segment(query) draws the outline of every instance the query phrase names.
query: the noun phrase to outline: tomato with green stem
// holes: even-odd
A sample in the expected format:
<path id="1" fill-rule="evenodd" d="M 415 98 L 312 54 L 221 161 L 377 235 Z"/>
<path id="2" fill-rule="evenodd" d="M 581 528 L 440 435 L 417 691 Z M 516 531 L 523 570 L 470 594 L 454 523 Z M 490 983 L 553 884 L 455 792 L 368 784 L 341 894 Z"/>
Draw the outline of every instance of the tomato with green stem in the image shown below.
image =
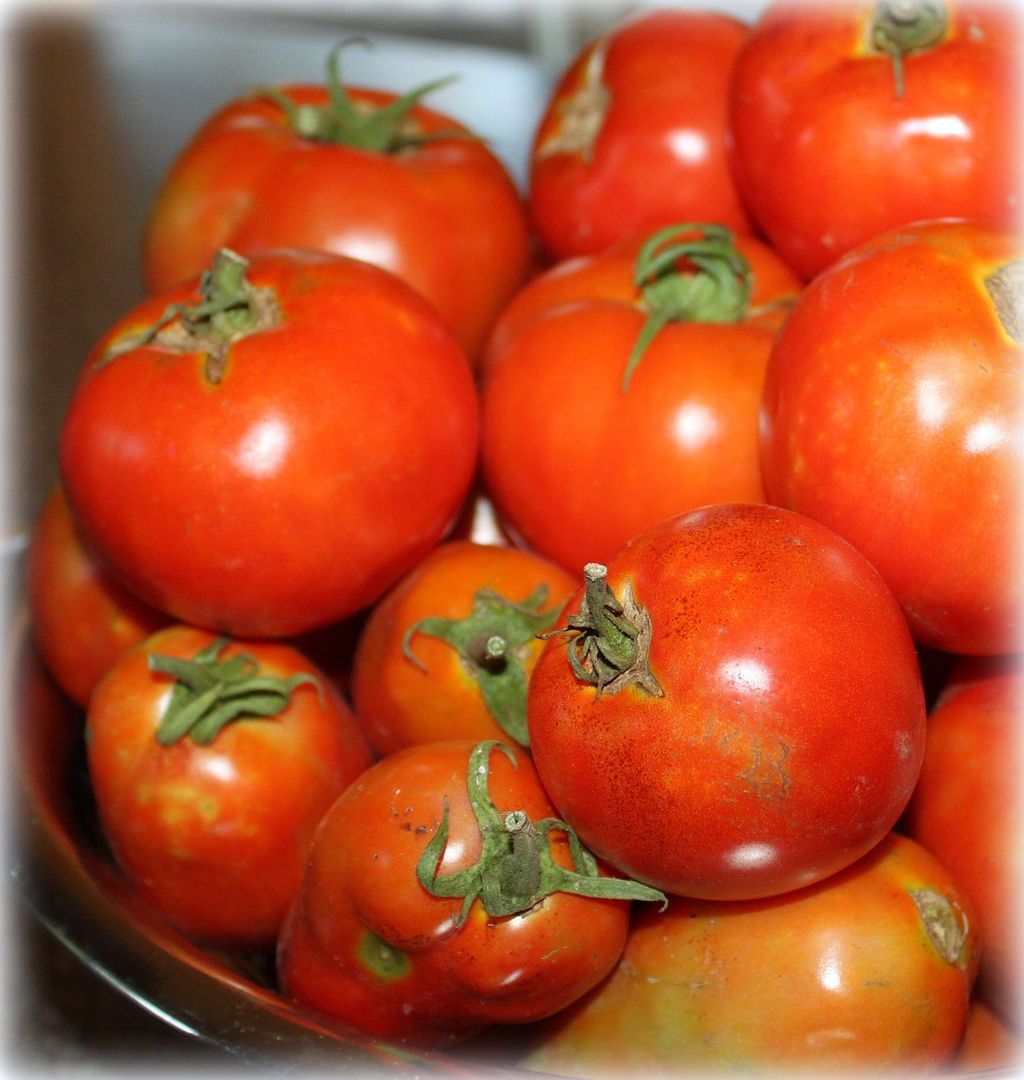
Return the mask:
<path id="1" fill-rule="evenodd" d="M 204 123 L 167 171 L 150 211 L 143 240 L 144 277 L 151 291 L 162 291 L 198 273 L 222 246 L 248 255 L 285 246 L 324 250 L 370 261 L 408 282 L 438 310 L 468 355 L 474 357 L 494 316 L 531 267 L 529 232 L 521 197 L 507 169 L 481 139 L 454 120 L 421 104 L 426 94 L 449 80 L 440 80 L 403 95 L 342 84 L 338 64 L 341 44 L 330 54 L 326 86 L 302 85 L 263 89 L 224 106 Z"/>
<path id="2" fill-rule="evenodd" d="M 232 641 L 192 627 L 173 624 L 125 652 L 96 686 L 86 716 L 88 768 L 101 825 L 116 860 L 145 902 L 180 930 L 205 944 L 250 949 L 271 947 L 297 889 L 314 829 L 335 798 L 372 763 L 369 749 L 354 716 L 317 667 L 295 649 L 282 643 Z"/>
<path id="3" fill-rule="evenodd" d="M 460 740 L 416 745 L 396 751 L 365 772 L 330 808 L 316 832 L 301 889 L 282 932 L 277 955 L 279 980 L 287 995 L 373 1034 L 427 1046 L 454 1042 L 494 1023 L 523 1023 L 556 1013 L 597 983 L 615 965 L 625 942 L 632 899 L 663 901 L 661 893 L 621 878 L 607 876 L 564 823 L 557 820 L 527 754 L 497 742 Z"/>
<path id="4" fill-rule="evenodd" d="M 481 458 L 484 481 L 503 526 L 517 541 L 577 574 L 587 561 L 606 561 L 629 538 L 660 519 L 715 501 L 763 501 L 757 426 L 764 372 L 776 326 L 800 285 L 797 279 L 765 245 L 713 224 L 679 224 L 610 252 L 558 267 L 526 286 L 495 325 L 483 370 Z"/>
<path id="5" fill-rule="evenodd" d="M 528 740 L 525 714 L 527 681 L 543 645 L 537 634 L 552 627 L 578 580 L 534 553 L 508 547 L 453 540 L 439 545 L 373 608 L 360 634 L 353 662 L 351 689 L 353 705 L 373 747 L 381 755 L 415 743 L 467 738 L 498 739 L 524 745 Z"/>
<path id="6" fill-rule="evenodd" d="M 531 677 L 526 710 L 533 758 L 552 802 L 589 848 L 617 870 L 670 893 L 718 900 L 769 897 L 822 879 L 855 861 L 890 831 L 910 800 L 924 754 L 925 704 L 915 649 L 900 607 L 874 567 L 848 543 L 814 520 L 765 504 L 718 504 L 665 520 L 630 540 L 607 565 L 590 564 L 560 628 L 552 633 Z"/>
<path id="7" fill-rule="evenodd" d="M 60 458 L 64 488 L 84 537 L 134 593 L 185 622 L 248 637 L 291 636 L 342 620 L 374 602 L 438 542 L 453 522 L 474 476 L 479 407 L 473 378 L 460 349 L 438 315 L 412 289 L 389 273 L 355 259 L 313 251 L 285 251 L 247 259 L 224 249 L 201 280 L 148 299 L 113 325 L 91 353 L 75 387 L 61 433 Z"/>
<path id="8" fill-rule="evenodd" d="M 1021 225 L 1021 171 L 1019 46 L 1022 27 L 1016 4 L 938 0 L 910 3 L 890 0 L 813 4 L 784 0 L 766 6 L 736 59 L 730 93 L 730 143 L 737 184 L 759 228 L 785 259 L 807 279 L 816 275 L 849 250 L 884 231 L 916 221 L 944 217 L 973 218 L 1007 230 Z"/>

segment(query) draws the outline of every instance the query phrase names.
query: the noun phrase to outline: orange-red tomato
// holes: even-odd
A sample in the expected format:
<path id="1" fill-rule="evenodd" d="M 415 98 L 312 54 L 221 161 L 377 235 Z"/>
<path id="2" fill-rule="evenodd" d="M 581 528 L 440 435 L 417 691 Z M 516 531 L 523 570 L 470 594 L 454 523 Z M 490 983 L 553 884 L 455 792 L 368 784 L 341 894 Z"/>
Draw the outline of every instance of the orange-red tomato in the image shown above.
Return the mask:
<path id="1" fill-rule="evenodd" d="M 61 434 L 60 455 L 65 493 L 86 538 L 134 592 L 182 621 L 248 637 L 291 636 L 342 620 L 375 601 L 445 536 L 472 481 L 477 452 L 478 404 L 472 374 L 454 338 L 429 305 L 398 277 L 362 261 L 321 252 L 291 250 L 244 259 L 221 251 L 200 288 L 194 282 L 146 300 L 115 324 L 90 354 L 72 396 Z M 171 318 L 155 336 L 139 337 L 169 312 Z M 229 311 L 201 316 L 214 301 L 231 303 Z"/>
<path id="2" fill-rule="evenodd" d="M 612 976 L 574 1006 L 544 1025 L 525 1063 L 532 1069 L 574 1077 L 612 1078 L 621 1076 L 703 1074 L 725 1070 L 763 1074 L 835 1075 L 934 1070 L 950 1061 L 964 1030 L 979 955 L 970 904 L 946 869 L 914 841 L 893 834 L 857 864 L 819 884 L 769 901 L 721 903 L 674 898 L 664 913 L 646 906 L 638 912 L 623 957 Z"/>
<path id="3" fill-rule="evenodd" d="M 271 947 L 297 890 L 313 831 L 333 800 L 371 763 L 370 752 L 352 713 L 316 666 L 287 644 L 229 641 L 194 628 L 176 625 L 162 629 L 124 654 L 97 685 L 86 716 L 88 765 L 100 820 L 115 857 L 144 900 L 181 931 L 209 944 L 251 949 Z M 193 664 L 181 680 L 196 678 L 197 694 L 187 695 L 176 672 L 154 667 L 154 656 Z M 198 709 L 199 723 L 178 728 L 189 707 L 205 689 L 212 698 L 211 709 Z M 216 722 L 244 696 L 239 712 L 220 728 Z M 267 679 L 297 680 L 288 691 L 268 686 Z M 213 663 L 197 665 L 204 652 Z M 178 708 L 175 695 L 186 695 Z"/>
<path id="4" fill-rule="evenodd" d="M 1019 1015 L 1024 968 L 1019 957 L 1024 940 L 1020 930 L 1020 885 L 1024 868 L 1019 790 L 1024 741 L 1020 727 L 1024 714 L 1024 657 L 961 658 L 955 666 L 929 716 L 925 756 L 921 775 L 908 809 L 906 830 L 948 866 L 973 902 L 979 919 L 983 953 L 979 990 L 1011 1018 Z"/>
<path id="5" fill-rule="evenodd" d="M 875 569 L 849 544 L 814 520 L 764 504 L 725 504 L 702 508 L 659 523 L 627 543 L 607 566 L 587 566 L 585 587 L 571 600 L 562 624 L 566 631 L 549 639 L 530 680 L 527 710 L 532 756 L 552 801 L 590 849 L 622 873 L 671 893 L 720 900 L 774 896 L 823 878 L 856 860 L 884 837 L 905 809 L 918 776 L 924 750 L 925 706 L 915 650 L 900 609 Z"/>
<path id="6" fill-rule="evenodd" d="M 513 180 L 486 143 L 452 119 L 416 102 L 385 133 L 370 129 L 396 101 L 396 94 L 364 88 L 302 85 L 282 88 L 279 93 L 304 115 L 294 122 L 279 102 L 260 92 L 227 104 L 204 123 L 166 174 L 150 213 L 144 237 L 144 275 L 151 290 L 159 292 L 199 272 L 223 245 L 246 255 L 281 247 L 321 249 L 369 261 L 399 276 L 423 295 L 441 313 L 470 358 L 478 351 L 493 317 L 527 274 L 531 260 L 526 213 Z M 333 93 L 344 95 L 352 112 L 345 123 L 333 123 L 328 103 Z M 305 131 L 313 111 L 320 110 L 323 130 Z"/>
<path id="7" fill-rule="evenodd" d="M 520 541 L 577 574 L 587 561 L 607 561 L 627 539 L 659 520 L 714 501 L 763 501 L 757 424 L 765 366 L 777 324 L 799 288 L 799 280 L 759 240 L 726 234 L 719 227 L 683 225 L 552 269 L 526 286 L 496 323 L 484 367 L 481 455 L 484 480 L 505 529 Z M 644 332 L 664 317 L 634 369 L 630 359 Z"/>
<path id="8" fill-rule="evenodd" d="M 27 571 L 28 598 L 33 637 L 45 665 L 61 689 L 80 707 L 86 706 L 95 684 L 123 652 L 170 621 L 170 617 L 148 605 L 122 586 L 83 544 L 61 488 L 57 486 L 47 498 L 30 540 Z"/>
<path id="9" fill-rule="evenodd" d="M 1022 27 L 1017 5 L 989 0 L 902 5 L 855 0 L 809 3 L 784 0 L 769 5 L 753 28 L 735 63 L 730 102 L 730 144 L 739 188 L 756 222 L 784 258 L 809 279 L 844 253 L 881 232 L 919 220 L 943 217 L 977 218 L 1007 229 L 1021 224 L 1020 45 Z M 897 65 L 892 49 L 902 39 L 906 49 Z"/>
<path id="10" fill-rule="evenodd" d="M 485 742 L 451 741 L 410 746 L 387 756 L 358 778 L 328 811 L 316 833 L 303 883 L 279 941 L 277 970 L 284 991 L 297 1000 L 376 1035 L 426 1045 L 449 1043 L 493 1023 L 522 1023 L 551 1015 L 583 994 L 612 969 L 624 946 L 629 918 L 629 902 L 561 887 L 540 897 L 552 876 L 575 865 L 565 832 L 559 827 L 543 833 L 551 867 L 540 872 L 536 862 L 537 827 L 554 812 L 526 753 Z M 592 864 L 585 885 L 614 890 L 628 883 L 607 878 Z M 430 843 L 443 848 L 422 882 L 418 870 Z M 455 874 L 473 877 L 455 889 Z"/>
<path id="11" fill-rule="evenodd" d="M 1022 247 L 1019 238 L 970 223 L 933 221 L 895 230 L 866 243 L 823 272 L 800 295 L 776 339 L 765 375 L 760 456 L 768 499 L 822 521 L 860 549 L 880 571 L 901 604 L 918 642 L 956 654 L 1010 653 L 1021 645 L 1024 442 L 1024 328 L 1021 323 Z"/>
<path id="12" fill-rule="evenodd" d="M 537 555 L 512 548 L 453 541 L 438 546 L 373 609 L 361 633 L 353 662 L 351 690 L 354 709 L 374 749 L 382 756 L 406 745 L 450 739 L 501 739 L 522 743 L 526 740 L 526 684 L 543 644 L 537 635 L 552 627 L 565 602 L 578 586 L 577 579 Z"/>
<path id="13" fill-rule="evenodd" d="M 534 226 L 549 257 L 555 260 L 599 251 L 626 238 L 680 221 L 715 221 L 742 231 L 749 231 L 749 219 L 735 187 L 726 152 L 728 89 L 733 65 L 748 32 L 746 24 L 727 15 L 706 12 L 664 10 L 635 14 L 588 44 L 561 76 L 538 127 L 531 152 L 528 203 Z"/>

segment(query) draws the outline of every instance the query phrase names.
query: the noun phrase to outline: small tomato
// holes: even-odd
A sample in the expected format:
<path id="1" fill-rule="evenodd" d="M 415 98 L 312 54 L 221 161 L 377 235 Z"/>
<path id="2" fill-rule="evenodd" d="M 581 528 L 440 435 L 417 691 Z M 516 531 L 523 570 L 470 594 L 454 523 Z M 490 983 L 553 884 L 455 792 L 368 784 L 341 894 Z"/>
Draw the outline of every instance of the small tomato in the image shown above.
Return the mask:
<path id="1" fill-rule="evenodd" d="M 88 767 L 101 824 L 116 859 L 143 899 L 179 930 L 205 943 L 240 948 L 265 948 L 274 942 L 287 908 L 297 890 L 311 836 L 319 820 L 340 792 L 371 763 L 370 753 L 355 718 L 318 669 L 292 647 L 270 642 L 231 642 L 195 628 L 177 625 L 161 630 L 123 655 L 96 686 L 86 717 Z"/>

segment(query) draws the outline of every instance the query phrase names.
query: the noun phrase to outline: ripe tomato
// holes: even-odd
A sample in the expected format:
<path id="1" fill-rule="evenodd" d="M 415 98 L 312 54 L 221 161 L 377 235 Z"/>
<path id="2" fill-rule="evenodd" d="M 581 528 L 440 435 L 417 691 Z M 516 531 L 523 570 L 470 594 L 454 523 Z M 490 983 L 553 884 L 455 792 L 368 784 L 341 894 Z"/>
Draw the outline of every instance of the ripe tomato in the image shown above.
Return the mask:
<path id="1" fill-rule="evenodd" d="M 525 709 L 527 680 L 543 645 L 537 634 L 552 627 L 567 599 L 577 589 L 578 581 L 554 565 L 527 551 L 453 540 L 435 549 L 372 609 L 361 634 L 353 661 L 351 689 L 353 706 L 374 749 L 382 756 L 406 745 L 450 739 L 502 739 L 522 744 L 527 741 Z"/>
<path id="2" fill-rule="evenodd" d="M 520 541 L 577 574 L 587 561 L 607 561 L 627 539 L 658 520 L 715 501 L 763 501 L 756 429 L 764 374 L 775 327 L 800 284 L 764 244 L 709 226 L 679 226 L 609 252 L 558 266 L 524 288 L 496 324 L 484 369 L 481 449 L 484 480 L 505 529 Z"/>
<path id="3" fill-rule="evenodd" d="M 934 1072 L 949 1061 L 964 1031 L 971 985 L 977 969 L 978 949 L 970 905 L 947 870 L 914 841 L 893 834 L 860 861 L 829 880 L 774 900 L 725 902 L 673 899 L 665 912 L 641 909 L 616 972 L 593 992 L 545 1025 L 525 1063 L 539 1071 L 584 1077 L 709 1074 L 723 1070 L 762 1075 L 824 1075 Z"/>
<path id="4" fill-rule="evenodd" d="M 1020 1016 L 1020 987 L 1024 969 L 1019 959 L 1021 947 L 1019 893 L 1022 869 L 1019 787 L 1022 744 L 1020 725 L 1024 710 L 1024 658 L 1019 657 L 959 659 L 929 717 L 926 750 L 920 780 L 908 808 L 906 830 L 951 869 L 977 910 L 984 951 L 979 989 L 1009 1018 Z"/>
<path id="5" fill-rule="evenodd" d="M 550 258 L 557 260 L 598 251 L 627 238 L 681 220 L 713 221 L 744 232 L 751 227 L 731 176 L 726 147 L 728 88 L 733 65 L 749 29 L 738 19 L 715 13 L 664 10 L 639 14 L 617 25 L 585 47 L 561 77 L 541 119 L 531 152 L 528 204 L 536 231 Z"/>
<path id="6" fill-rule="evenodd" d="M 553 635 L 535 667 L 528 694 L 528 724 L 535 765 L 555 805 L 591 850 L 621 872 L 668 892 L 710 899 L 745 899 L 775 895 L 824 878 L 858 859 L 890 830 L 908 802 L 921 765 L 926 711 L 913 643 L 898 605 L 873 567 L 851 546 L 814 520 L 760 503 L 709 506 L 661 523 L 632 539 L 607 566 L 588 565 L 585 588 L 569 604 L 565 632 Z"/>
<path id="7" fill-rule="evenodd" d="M 356 780 L 327 812 L 315 835 L 301 890 L 284 926 L 278 949 L 278 976 L 286 994 L 376 1035 L 427 1045 L 447 1043 L 493 1023 L 519 1023 L 548 1016 L 582 995 L 613 967 L 625 943 L 630 898 L 665 899 L 634 883 L 601 875 L 592 859 L 551 815 L 553 811 L 527 756 L 494 742 L 451 741 L 410 746 L 387 756 Z"/>
<path id="8" fill-rule="evenodd" d="M 259 948 L 272 944 L 299 883 L 310 839 L 318 821 L 340 792 L 371 764 L 370 753 L 353 715 L 316 667 L 294 649 L 281 643 L 230 642 L 195 628 L 177 625 L 161 630 L 123 655 L 95 688 L 86 717 L 89 771 L 102 827 L 117 860 L 144 899 L 180 930 L 205 942 L 230 947 Z"/>
<path id="9" fill-rule="evenodd" d="M 494 315 L 530 269 L 529 231 L 522 200 L 509 173 L 484 142 L 452 119 L 418 103 L 429 86 L 400 99 L 383 91 L 340 86 L 336 50 L 329 61 L 327 86 L 304 85 L 257 93 L 227 104 L 204 123 L 165 176 L 149 215 L 143 242 L 144 275 L 151 291 L 162 291 L 198 273 L 225 246 L 246 255 L 283 247 L 321 249 L 365 260 L 396 274 L 419 291 L 440 312 L 469 356 L 475 355 Z"/>
<path id="10" fill-rule="evenodd" d="M 776 340 L 765 377 L 761 460 L 769 499 L 822 521 L 854 544 L 876 565 L 901 603 L 916 638 L 924 645 L 962 655 L 1015 651 L 1020 642 L 1022 507 L 1021 475 L 1024 468 L 1024 398 L 1021 394 L 1023 250 L 1018 239 L 970 223 L 936 222 L 899 229 L 866 243 L 820 275 L 800 296 Z"/>
<path id="11" fill-rule="evenodd" d="M 785 259 L 810 279 L 845 252 L 881 232 L 918 220 L 943 217 L 977 218 L 1003 228 L 1020 223 L 1019 46 L 1021 28 L 1015 5 L 986 2 L 903 4 L 857 0 L 818 5 L 784 0 L 769 5 L 753 28 L 735 64 L 730 107 L 731 146 L 737 182 L 757 224 Z"/>
<path id="12" fill-rule="evenodd" d="M 67 696 L 82 708 L 86 706 L 95 684 L 123 652 L 172 620 L 168 616 L 148 606 L 123 587 L 83 545 L 60 486 L 53 488 L 45 503 L 30 540 L 27 569 L 28 602 L 34 640 L 47 670 Z"/>
<path id="13" fill-rule="evenodd" d="M 67 496 L 87 539 L 135 593 L 183 621 L 244 636 L 289 636 L 338 620 L 372 603 L 444 536 L 472 480 L 476 455 L 478 405 L 472 377 L 461 351 L 437 315 L 409 287 L 383 270 L 343 256 L 293 251 L 255 257 L 244 275 L 245 261 L 222 251 L 202 287 L 206 303 L 229 302 L 230 310 L 204 320 L 192 284 L 149 299 L 116 324 L 92 352 L 74 391 L 61 436 L 61 468 Z M 174 304 L 187 306 L 153 337 L 139 336 Z"/>

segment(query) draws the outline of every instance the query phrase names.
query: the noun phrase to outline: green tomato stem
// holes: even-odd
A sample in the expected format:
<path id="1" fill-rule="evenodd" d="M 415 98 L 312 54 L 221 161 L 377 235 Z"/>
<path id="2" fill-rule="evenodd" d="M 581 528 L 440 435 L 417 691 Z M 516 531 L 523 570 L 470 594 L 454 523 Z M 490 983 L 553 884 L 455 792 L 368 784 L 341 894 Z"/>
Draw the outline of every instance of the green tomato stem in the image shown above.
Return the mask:
<path id="1" fill-rule="evenodd" d="M 622 391 L 626 393 L 633 375 L 654 338 L 670 322 L 736 323 L 746 317 L 752 286 L 752 273 L 746 259 L 739 250 L 732 231 L 721 225 L 685 223 L 671 226 L 654 233 L 640 249 L 634 267 L 634 281 L 640 293 L 641 306 L 648 312 L 648 317 L 629 356 L 623 376 Z"/>
<path id="2" fill-rule="evenodd" d="M 526 648 L 539 634 L 554 625 L 559 615 L 558 610 L 540 611 L 548 592 L 541 584 L 533 593 L 518 603 L 512 602 L 490 589 L 481 589 L 474 596 L 471 613 L 462 618 L 426 617 L 408 628 L 403 638 L 403 652 L 410 662 L 425 670 L 412 648 L 412 640 L 417 634 L 435 637 L 454 649 L 475 681 L 489 712 L 502 731 L 520 745 L 528 746 L 529 738 L 526 719 L 527 674 L 523 662 Z"/>
<path id="3" fill-rule="evenodd" d="M 276 103 L 283 111 L 289 127 L 299 138 L 382 154 L 394 154 L 406 148 L 418 146 L 444 138 L 474 138 L 469 133 L 454 129 L 428 133 L 421 131 L 411 118 L 411 112 L 429 94 L 452 82 L 455 76 L 448 76 L 429 82 L 381 106 L 370 107 L 356 102 L 347 93 L 341 77 L 340 58 L 342 51 L 353 44 L 369 45 L 366 38 L 347 38 L 334 46 L 328 56 L 326 82 L 328 101 L 326 105 L 297 104 L 279 87 L 264 87 L 257 92 Z"/>
<path id="4" fill-rule="evenodd" d="M 152 653 L 147 661 L 151 672 L 172 675 L 174 683 L 168 703 L 154 735 L 162 745 L 169 746 L 188 736 L 195 744 L 206 745 L 213 741 L 227 724 L 243 718 L 275 718 L 287 707 L 296 688 L 304 684 L 313 685 L 322 694 L 318 680 L 309 673 L 301 672 L 286 678 L 262 675 L 257 661 L 248 653 L 239 653 L 225 660 L 217 659 L 229 641 L 221 636 L 190 659 Z"/>
<path id="5" fill-rule="evenodd" d="M 905 88 L 904 62 L 907 55 L 933 47 L 941 42 L 947 34 L 948 20 L 945 4 L 940 0 L 879 0 L 875 6 L 870 26 L 870 40 L 873 47 L 889 56 L 891 60 L 897 98 L 902 98 Z"/>
<path id="6" fill-rule="evenodd" d="M 663 893 L 634 880 L 600 876 L 594 856 L 587 852 L 569 825 L 551 817 L 533 823 L 522 809 L 500 814 L 489 795 L 490 755 L 499 750 L 515 765 L 515 753 L 503 743 L 491 740 L 477 744 L 470 755 L 467 772 L 467 791 L 481 837 L 481 854 L 478 862 L 468 869 L 443 876 L 437 873 L 448 839 L 449 805 L 445 796 L 443 815 L 437 830 L 418 861 L 416 871 L 419 882 L 432 896 L 464 899 L 455 925 L 463 925 L 474 902 L 479 899 L 489 917 L 513 916 L 529 910 L 556 891 L 598 898 L 668 902 Z M 566 833 L 574 868 L 568 869 L 555 862 L 550 847 L 550 833 L 557 830 Z"/>
<path id="7" fill-rule="evenodd" d="M 630 582 L 625 583 L 621 601 L 607 584 L 607 568 L 601 564 L 589 563 L 584 567 L 585 589 L 579 612 L 568 617 L 566 625 L 545 635 L 549 637 L 559 634 L 570 635 L 568 659 L 573 672 L 580 680 L 596 687 L 598 695 L 620 692 L 630 685 L 656 697 L 665 693 L 650 668 L 649 651 L 653 630 L 649 611 L 635 600 Z"/>

